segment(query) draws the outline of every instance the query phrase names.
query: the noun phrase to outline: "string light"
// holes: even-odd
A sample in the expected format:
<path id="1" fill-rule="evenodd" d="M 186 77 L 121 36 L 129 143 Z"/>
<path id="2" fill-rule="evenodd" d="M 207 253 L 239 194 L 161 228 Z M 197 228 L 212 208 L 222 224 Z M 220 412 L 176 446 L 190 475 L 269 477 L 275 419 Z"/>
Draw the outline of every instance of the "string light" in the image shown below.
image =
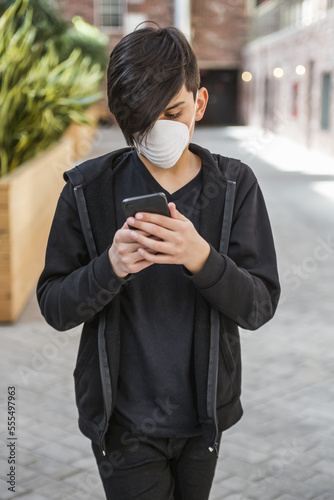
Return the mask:
<path id="1" fill-rule="evenodd" d="M 252 74 L 250 72 L 246 71 L 242 73 L 241 77 L 244 82 L 250 82 L 252 79 Z"/>
<path id="2" fill-rule="evenodd" d="M 273 70 L 273 74 L 275 78 L 282 78 L 284 74 L 284 72 L 282 68 L 278 67 L 277 67 Z"/>
<path id="3" fill-rule="evenodd" d="M 306 68 L 302 65 L 298 65 L 295 70 L 297 74 L 301 76 L 305 74 L 306 72 Z"/>

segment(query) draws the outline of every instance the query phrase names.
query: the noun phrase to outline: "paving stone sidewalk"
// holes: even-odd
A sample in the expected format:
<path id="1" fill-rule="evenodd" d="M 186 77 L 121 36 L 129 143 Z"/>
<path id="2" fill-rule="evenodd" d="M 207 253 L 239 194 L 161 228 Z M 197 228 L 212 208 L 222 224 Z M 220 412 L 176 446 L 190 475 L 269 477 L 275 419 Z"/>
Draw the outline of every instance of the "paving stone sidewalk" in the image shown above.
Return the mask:
<path id="1" fill-rule="evenodd" d="M 241 331 L 243 360 L 243 403 L 245 414 L 237 425 L 223 434 L 219 460 L 210 500 L 308 500 L 334 500 L 334 378 L 333 367 L 334 337 L 333 333 L 334 313 L 333 303 L 334 281 L 334 195 L 334 160 L 312 153 L 313 167 L 309 166 L 310 153 L 280 138 L 264 135 L 252 128 L 226 128 L 198 129 L 193 140 L 213 151 L 241 158 L 252 167 L 258 177 L 267 202 L 276 242 L 282 285 L 282 300 L 274 320 L 256 332 Z M 65 332 L 57 332 L 47 325 L 40 313 L 33 293 L 16 325 L 0 325 L 0 350 L 1 354 L 0 379 L 0 500 L 104 500 L 104 495 L 89 442 L 78 430 L 72 374 L 74 368 L 81 327 Z M 9 471 L 7 439 L 7 386 L 16 387 L 17 444 L 16 492 L 7 491 L 6 475 Z M 99 130 L 91 157 L 125 145 L 117 129 Z"/>

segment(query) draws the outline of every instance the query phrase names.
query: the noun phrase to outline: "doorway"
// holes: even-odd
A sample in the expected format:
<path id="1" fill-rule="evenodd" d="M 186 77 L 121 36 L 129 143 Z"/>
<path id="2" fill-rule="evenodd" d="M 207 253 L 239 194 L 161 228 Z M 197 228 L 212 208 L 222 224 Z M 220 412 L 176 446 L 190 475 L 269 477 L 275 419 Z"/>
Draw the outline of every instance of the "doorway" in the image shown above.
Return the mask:
<path id="1" fill-rule="evenodd" d="M 201 69 L 201 86 L 207 88 L 209 95 L 209 99 L 204 118 L 198 123 L 204 125 L 238 125 L 237 110 L 237 99 L 238 93 L 237 89 L 238 77 L 238 70 L 221 70 L 211 69 L 207 70 Z"/>

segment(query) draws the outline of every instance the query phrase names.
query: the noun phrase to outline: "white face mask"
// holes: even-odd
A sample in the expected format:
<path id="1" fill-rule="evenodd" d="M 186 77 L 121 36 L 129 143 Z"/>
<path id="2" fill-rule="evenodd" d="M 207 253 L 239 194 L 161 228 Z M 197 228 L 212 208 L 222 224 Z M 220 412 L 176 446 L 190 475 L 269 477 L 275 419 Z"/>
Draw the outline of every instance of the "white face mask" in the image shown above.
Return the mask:
<path id="1" fill-rule="evenodd" d="M 189 128 L 183 123 L 176 121 L 162 119 L 157 121 L 145 139 L 139 144 L 135 143 L 137 151 L 148 159 L 152 163 L 157 166 L 165 169 L 173 167 L 177 163 L 188 144 L 190 140 L 190 131 L 195 119 L 198 93 L 197 91 L 195 102 L 194 114 Z"/>

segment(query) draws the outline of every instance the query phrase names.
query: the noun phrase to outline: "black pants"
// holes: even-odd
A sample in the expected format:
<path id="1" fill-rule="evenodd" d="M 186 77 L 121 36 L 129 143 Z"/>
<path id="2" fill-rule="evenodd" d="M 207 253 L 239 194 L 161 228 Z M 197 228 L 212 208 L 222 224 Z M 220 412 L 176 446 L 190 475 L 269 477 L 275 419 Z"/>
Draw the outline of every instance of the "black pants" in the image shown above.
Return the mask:
<path id="1" fill-rule="evenodd" d="M 215 451 L 210 452 L 204 443 L 202 436 L 198 436 L 187 438 L 160 438 L 134 434 L 118 424 L 112 424 L 108 432 L 106 442 L 106 456 L 102 455 L 98 445 L 91 443 L 105 491 L 107 500 L 208 500 L 216 467 L 217 457 Z M 218 434 L 218 443 L 220 443 L 222 433 Z"/>

